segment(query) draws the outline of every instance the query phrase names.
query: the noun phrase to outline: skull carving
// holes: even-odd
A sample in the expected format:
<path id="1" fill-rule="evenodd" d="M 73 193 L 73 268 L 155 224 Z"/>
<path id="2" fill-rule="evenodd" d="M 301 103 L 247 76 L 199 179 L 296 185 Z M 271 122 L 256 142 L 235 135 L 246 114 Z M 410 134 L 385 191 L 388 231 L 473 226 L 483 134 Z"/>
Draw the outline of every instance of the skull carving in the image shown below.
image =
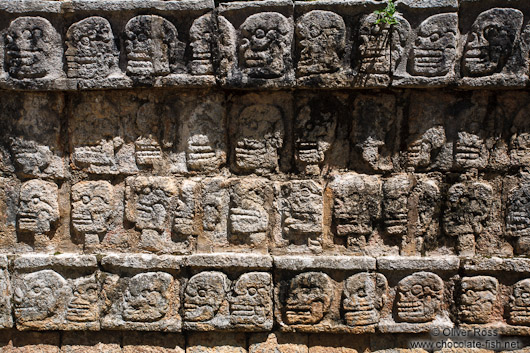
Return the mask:
<path id="1" fill-rule="evenodd" d="M 290 64 L 291 59 L 290 55 L 293 29 L 289 20 L 281 14 L 274 12 L 262 12 L 248 17 L 239 29 L 239 60 L 243 73 L 254 78 L 277 78 L 284 75 Z"/>
<path id="2" fill-rule="evenodd" d="M 256 104 L 244 108 L 239 115 L 236 138 L 235 155 L 235 161 L 236 167 L 242 171 L 252 172 L 258 170 L 269 170 L 274 171 L 278 166 L 278 151 L 283 145 L 284 130 L 282 113 L 276 106 L 263 104 Z"/>
<path id="3" fill-rule="evenodd" d="M 173 231 L 179 235 L 183 236 L 186 238 L 196 234 L 195 222 L 196 208 L 196 197 L 195 192 L 196 186 L 196 182 L 189 180 L 184 180 L 181 185 L 173 220 Z"/>
<path id="4" fill-rule="evenodd" d="M 60 307 L 63 288 L 66 288 L 67 284 L 66 280 L 62 276 L 51 270 L 44 270 L 24 275 L 15 284 L 14 297 L 15 315 L 20 323 L 36 321 L 40 321 L 57 315 Z"/>
<path id="5" fill-rule="evenodd" d="M 493 308 L 497 297 L 498 287 L 498 282 L 495 278 L 487 276 L 475 276 L 473 277 L 464 277 L 461 281 L 461 291 L 459 307 L 459 316 L 462 321 L 468 323 L 485 323 L 489 322 L 493 313 Z"/>
<path id="6" fill-rule="evenodd" d="M 232 288 L 232 293 L 228 298 L 230 306 L 230 322 L 236 325 L 263 326 L 267 321 L 272 319 L 272 277 L 269 273 L 257 272 L 250 272 L 242 275 L 234 284 Z"/>
<path id="7" fill-rule="evenodd" d="M 93 79 L 96 78 L 107 78 L 112 72 L 117 70 L 119 52 L 118 52 L 110 24 L 105 18 L 94 16 L 75 23 L 69 28 L 66 34 L 66 43 L 68 48 L 65 54 L 67 62 L 67 76 L 73 78 Z"/>
<path id="8" fill-rule="evenodd" d="M 376 176 L 372 176 L 353 174 L 337 176 L 331 185 L 334 194 L 333 213 L 333 218 L 336 229 L 337 236 L 348 236 L 369 235 L 373 232 L 374 226 L 374 221 L 380 216 L 382 195 L 380 179 Z"/>
<path id="9" fill-rule="evenodd" d="M 226 275 L 219 272 L 202 272 L 190 278 L 185 290 L 184 297 L 184 320 L 194 322 L 205 322 L 214 319 L 225 302 L 227 293 L 229 289 L 230 283 Z"/>
<path id="10" fill-rule="evenodd" d="M 416 41 L 412 49 L 409 64 L 410 66 L 409 71 L 414 75 L 433 77 L 447 75 L 452 69 L 456 59 L 456 52 L 458 28 L 458 18 L 456 14 L 438 14 L 430 17 L 420 24 Z"/>
<path id="11" fill-rule="evenodd" d="M 516 325 L 530 325 L 530 279 L 525 279 L 516 283 L 513 288 L 513 294 L 510 298 L 509 309 L 509 322 Z"/>
<path id="12" fill-rule="evenodd" d="M 389 74 L 391 65 L 390 48 L 390 25 L 383 23 L 375 24 L 378 15 L 372 14 L 366 16 L 361 20 L 359 32 L 360 43 L 358 48 L 360 60 L 360 72 L 371 74 Z"/>
<path id="13" fill-rule="evenodd" d="M 342 58 L 345 48 L 346 27 L 342 17 L 332 12 L 326 11 L 316 10 L 307 13 L 300 17 L 296 26 L 296 33 L 300 48 L 300 57 L 298 62 L 297 75 L 302 76 L 335 72 L 341 69 L 342 63 Z"/>
<path id="14" fill-rule="evenodd" d="M 171 294 L 170 289 L 173 279 L 170 274 L 161 272 L 156 272 L 152 273 L 144 273 L 136 275 L 130 279 L 127 289 L 124 296 L 123 311 L 123 318 L 128 321 L 141 322 L 151 322 L 159 320 L 165 316 L 169 309 L 169 302 Z"/>
<path id="15" fill-rule="evenodd" d="M 72 291 L 72 296 L 67 305 L 66 319 L 75 322 L 86 322 L 97 321 L 99 317 L 98 298 L 98 286 L 95 275 L 78 278 L 73 282 Z"/>
<path id="16" fill-rule="evenodd" d="M 72 223 L 75 231 L 84 234 L 103 234 L 109 229 L 109 222 L 113 214 L 114 191 L 112 185 L 106 181 L 86 181 L 75 184 L 72 188 Z"/>
<path id="17" fill-rule="evenodd" d="M 510 150 L 510 157 L 512 161 L 512 164 L 519 166 L 524 166 L 530 164 L 530 134 L 525 132 L 521 132 L 512 135 L 509 146 Z"/>
<path id="18" fill-rule="evenodd" d="M 333 292 L 333 283 L 327 274 L 316 272 L 308 272 L 297 275 L 290 283 L 285 308 L 285 319 L 286 323 L 292 325 L 299 324 L 303 324 L 307 325 L 319 323 L 326 315 L 330 309 Z"/>
<path id="19" fill-rule="evenodd" d="M 214 27 L 214 22 L 211 14 L 207 14 L 200 17 L 194 21 L 190 29 L 190 45 L 192 53 L 192 60 L 189 65 L 190 70 L 193 75 L 211 75 L 214 73 L 213 69 L 212 46 L 214 39 L 213 35 L 215 30 Z"/>
<path id="20" fill-rule="evenodd" d="M 18 229 L 22 232 L 27 232 L 35 234 L 46 234 L 50 232 L 54 223 L 59 219 L 58 188 L 56 184 L 36 179 L 23 183 L 20 192 L 20 201 L 18 215 Z"/>
<path id="21" fill-rule="evenodd" d="M 125 28 L 125 48 L 127 55 L 127 74 L 134 76 L 162 76 L 173 73 L 182 68 L 182 63 L 184 51 L 184 44 L 178 40 L 178 33 L 174 25 L 165 19 L 155 15 L 141 15 L 133 18 L 128 22 Z"/>
<path id="22" fill-rule="evenodd" d="M 458 132 L 458 137 L 454 149 L 454 160 L 457 167 L 464 168 L 482 168 L 486 166 L 488 153 L 484 140 L 480 135 L 482 135 L 480 131 L 477 123 L 473 123 L 470 129 L 472 131 L 462 131 Z"/>
<path id="23" fill-rule="evenodd" d="M 49 146 L 42 145 L 34 141 L 20 138 L 13 138 L 11 142 L 11 147 L 13 154 L 15 164 L 21 173 L 28 176 L 39 176 L 43 174 L 46 174 L 53 170 L 53 162 L 56 157 L 50 149 Z"/>
<path id="24" fill-rule="evenodd" d="M 383 202 L 383 210 L 384 224 L 387 232 L 391 235 L 397 235 L 401 236 L 407 234 L 408 220 L 408 214 L 409 208 L 408 203 L 408 199 L 413 187 L 412 181 L 407 174 L 399 174 L 401 175 L 396 175 L 386 180 L 383 186 L 383 193 L 384 197 Z"/>
<path id="25" fill-rule="evenodd" d="M 523 237 L 530 236 L 530 184 L 525 183 L 511 190 L 508 197 L 507 213 L 506 218 L 506 230 L 509 235 L 516 237 Z"/>
<path id="26" fill-rule="evenodd" d="M 433 161 L 431 159 L 433 154 L 443 146 L 446 142 L 445 130 L 443 126 L 435 126 L 428 129 L 420 135 L 418 133 L 411 135 L 411 141 L 408 145 L 407 150 L 407 162 L 408 166 L 416 168 L 419 167 L 428 167 Z"/>
<path id="27" fill-rule="evenodd" d="M 514 50 L 514 45 L 519 36 L 523 21 L 523 15 L 521 11 L 515 9 L 503 8 L 494 8 L 481 13 L 476 19 L 468 36 L 464 51 L 462 67 L 464 76 L 486 76 L 501 72 L 512 54 Z"/>
<path id="28" fill-rule="evenodd" d="M 6 68 L 10 76 L 19 79 L 31 79 L 48 77 L 50 78 L 60 76 L 62 65 L 62 45 L 60 36 L 47 19 L 39 17 L 19 17 L 10 23 L 10 25 L 5 36 L 5 56 Z"/>
<path id="29" fill-rule="evenodd" d="M 342 308 L 345 322 L 349 326 L 359 326 L 372 325 L 378 323 L 380 316 L 379 312 L 384 304 L 388 287 L 386 278 L 382 274 L 366 273 L 360 273 L 348 278 L 344 284 Z"/>
<path id="30" fill-rule="evenodd" d="M 397 294 L 397 320 L 404 322 L 419 323 L 432 321 L 440 311 L 443 293 L 443 282 L 440 277 L 435 274 L 427 272 L 418 272 L 403 279 L 398 283 Z"/>

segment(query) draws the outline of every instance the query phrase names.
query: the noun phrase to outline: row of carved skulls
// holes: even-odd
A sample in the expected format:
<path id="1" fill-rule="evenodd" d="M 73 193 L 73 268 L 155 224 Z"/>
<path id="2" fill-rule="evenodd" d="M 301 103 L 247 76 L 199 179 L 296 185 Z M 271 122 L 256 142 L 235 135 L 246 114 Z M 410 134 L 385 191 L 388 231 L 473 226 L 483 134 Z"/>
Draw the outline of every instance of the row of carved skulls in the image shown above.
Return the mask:
<path id="1" fill-rule="evenodd" d="M 296 32 L 298 60 L 297 75 L 304 76 L 344 71 L 344 56 L 347 40 L 347 30 L 343 17 L 330 11 L 314 10 L 303 15 L 296 21 L 296 30 L 289 19 L 277 12 L 265 12 L 248 16 L 237 32 L 224 17 L 218 17 L 219 29 L 222 34 L 220 42 L 220 70 L 226 72 L 230 71 L 230 62 L 238 62 L 241 71 L 251 77 L 268 79 L 281 77 L 289 70 L 293 32 Z M 454 13 L 433 15 L 420 24 L 408 54 L 404 53 L 411 38 L 411 26 L 400 16 L 393 36 L 389 25 L 375 23 L 375 15 L 367 15 L 360 19 L 358 53 L 360 62 L 358 72 L 372 74 L 389 74 L 400 56 L 409 55 L 408 72 L 413 75 L 431 77 L 448 75 L 454 68 L 457 56 L 458 18 Z M 128 75 L 144 77 L 188 72 L 184 63 L 185 44 L 179 40 L 176 27 L 166 19 L 155 15 L 140 15 L 131 19 L 125 26 L 125 46 Z M 40 17 L 21 17 L 12 21 L 5 36 L 5 61 L 9 75 L 18 79 L 30 79 L 60 75 L 62 64 L 62 46 L 59 35 L 48 20 Z M 462 55 L 462 69 L 464 76 L 486 76 L 502 71 L 514 51 L 522 29 L 523 15 L 518 9 L 494 8 L 480 14 L 473 25 Z M 119 75 L 118 60 L 119 55 L 110 23 L 105 18 L 94 16 L 75 23 L 66 32 L 66 45 L 67 77 L 88 79 L 103 78 Z M 206 14 L 194 21 L 190 29 L 191 61 L 187 67 L 192 75 L 213 75 L 213 51 L 216 32 L 212 15 Z M 394 59 L 390 54 L 391 49 L 395 51 Z"/>
<path id="2" fill-rule="evenodd" d="M 130 177 L 127 182 L 127 199 L 126 216 L 147 237 L 156 237 L 169 230 L 186 238 L 198 235 L 196 216 L 199 204 L 204 211 L 203 230 L 212 232 L 223 223 L 222 216 L 230 220 L 230 232 L 255 244 L 264 241 L 269 228 L 274 189 L 272 184 L 265 179 L 239 180 L 228 190 L 218 178 L 203 182 L 204 192 L 197 192 L 201 185 L 193 180 L 178 181 L 170 177 Z M 337 236 L 357 238 L 370 236 L 381 218 L 387 234 L 402 238 L 413 224 L 417 228 L 417 236 L 424 236 L 438 221 L 442 200 L 439 182 L 433 179 L 417 178 L 408 174 L 400 174 L 383 180 L 377 176 L 347 174 L 335 177 L 330 186 L 333 197 L 332 213 L 334 230 Z M 496 200 L 493 187 L 485 181 L 470 179 L 454 184 L 448 189 L 441 223 L 446 234 L 460 237 L 477 236 L 489 226 L 492 219 L 492 208 Z M 74 231 L 85 236 L 85 242 L 99 243 L 99 238 L 112 229 L 113 220 L 122 208 L 117 189 L 108 181 L 83 181 L 73 185 L 71 192 L 71 220 Z M 287 245 L 298 237 L 305 238 L 308 246 L 322 235 L 323 189 L 315 180 L 285 182 L 280 186 L 278 208 L 281 214 L 282 228 Z M 51 232 L 60 215 L 57 184 L 35 178 L 21 184 L 18 214 L 18 231 L 44 235 Z M 529 182 L 525 182 L 509 191 L 506 207 L 506 230 L 508 235 L 526 239 L 530 234 Z"/>
<path id="3" fill-rule="evenodd" d="M 171 308 L 178 305 L 178 283 L 170 274 L 163 272 L 149 272 L 127 277 L 124 292 L 115 297 L 108 297 L 112 302 L 102 315 L 99 309 L 100 285 L 95 274 L 68 280 L 53 270 L 43 270 L 18 276 L 13 283 L 13 302 L 17 323 L 29 327 L 45 322 L 56 328 L 66 327 L 65 323 L 79 324 L 97 322 L 101 316 L 111 315 L 107 322 L 117 318 L 123 322 L 155 322 L 177 317 L 177 313 Z M 192 276 L 185 285 L 181 311 L 185 329 L 199 328 L 206 324 L 213 328 L 240 327 L 259 327 L 268 329 L 272 328 L 273 299 L 272 276 L 265 272 L 251 272 L 243 274 L 232 283 L 224 273 L 216 271 L 205 271 Z M 289 281 L 281 304 L 283 323 L 289 325 L 315 325 L 327 320 L 334 304 L 334 294 L 337 284 L 328 275 L 321 272 L 306 272 L 297 275 Z M 394 303 L 395 322 L 423 323 L 430 322 L 444 315 L 444 283 L 438 275 L 428 272 L 417 272 L 402 279 L 397 285 Z M 341 319 L 346 326 L 366 326 L 375 325 L 380 321 L 381 311 L 388 301 L 389 293 L 387 280 L 381 273 L 358 273 L 344 280 L 339 310 Z M 499 301 L 499 282 L 494 277 L 482 276 L 462 277 L 459 286 L 457 304 L 458 312 L 457 317 L 460 322 L 481 324 L 491 322 L 493 313 Z M 513 285 L 512 291 L 506 304 L 506 322 L 516 325 L 530 325 L 530 279 L 523 279 Z M 2 296 L 3 315 L 10 310 L 10 296 Z M 10 288 L 7 278 L 1 271 L 0 288 Z M 114 289 L 104 284 L 103 289 L 106 296 Z"/>

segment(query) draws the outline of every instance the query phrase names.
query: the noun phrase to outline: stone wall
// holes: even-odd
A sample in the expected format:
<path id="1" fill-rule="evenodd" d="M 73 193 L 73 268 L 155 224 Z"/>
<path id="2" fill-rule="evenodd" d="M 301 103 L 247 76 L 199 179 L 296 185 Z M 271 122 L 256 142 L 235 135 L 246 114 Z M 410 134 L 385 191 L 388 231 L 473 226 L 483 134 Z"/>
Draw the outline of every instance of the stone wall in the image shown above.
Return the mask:
<path id="1" fill-rule="evenodd" d="M 479 346 L 487 351 L 530 348 L 530 94 L 529 90 L 530 2 L 523 0 L 398 0 L 395 25 L 378 24 L 374 11 L 384 7 L 384 0 L 309 1 L 266 0 L 241 2 L 120 0 L 0 1 L 0 352 L 286 352 L 365 352 L 414 350 L 410 342 L 433 341 L 443 330 L 460 329 L 494 333 L 493 342 L 517 342 L 517 346 Z"/>

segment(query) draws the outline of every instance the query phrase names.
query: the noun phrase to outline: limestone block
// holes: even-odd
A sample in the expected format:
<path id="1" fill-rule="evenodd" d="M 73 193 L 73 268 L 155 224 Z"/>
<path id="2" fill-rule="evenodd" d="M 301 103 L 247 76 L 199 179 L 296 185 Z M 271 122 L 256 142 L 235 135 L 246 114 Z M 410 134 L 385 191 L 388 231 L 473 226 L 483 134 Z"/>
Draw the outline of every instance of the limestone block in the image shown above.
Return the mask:
<path id="1" fill-rule="evenodd" d="M 249 353 L 265 353 L 275 351 L 273 352 L 286 353 L 308 353 L 308 339 L 306 335 L 276 332 L 274 333 L 263 333 L 251 335 L 249 339 Z"/>
<path id="2" fill-rule="evenodd" d="M 247 353 L 246 344 L 246 339 L 243 333 L 235 333 L 228 335 L 221 333 L 191 333 L 188 339 L 188 343 L 186 349 L 186 353 Z"/>
<path id="3" fill-rule="evenodd" d="M 13 327 L 13 321 L 11 312 L 12 308 L 12 288 L 7 267 L 8 263 L 7 257 L 3 256 L 0 256 L 0 328 L 4 329 Z"/>
<path id="4" fill-rule="evenodd" d="M 74 255 L 66 254 L 57 256 L 41 255 L 25 255 L 16 259 L 14 263 L 13 286 L 15 319 L 18 330 L 99 330 L 100 326 L 99 318 L 100 294 L 99 274 L 96 257 L 87 255 Z"/>
<path id="5" fill-rule="evenodd" d="M 221 67 L 221 84 L 239 87 L 286 87 L 294 83 L 294 72 L 292 56 L 293 36 L 294 29 L 293 18 L 293 3 L 288 0 L 277 0 L 264 4 L 257 2 L 252 2 L 243 4 L 221 3 L 218 8 L 219 13 L 220 33 L 219 43 Z"/>
<path id="6" fill-rule="evenodd" d="M 154 332 L 145 332 L 141 334 L 135 333 L 124 333 L 123 353 L 185 353 L 185 336 L 178 334 L 173 334 Z"/>
<path id="7" fill-rule="evenodd" d="M 493 312 L 496 301 L 499 288 L 499 284 L 496 278 L 488 276 L 473 276 L 471 277 L 462 277 L 460 284 L 460 298 L 458 310 L 459 310 L 459 318 L 463 323 L 480 324 L 489 322 L 493 317 Z"/>
<path id="8" fill-rule="evenodd" d="M 34 332 L 28 331 L 30 332 L 14 333 L 9 345 L 2 347 L 2 352 L 15 353 L 34 353 L 38 352 L 47 353 L 60 353 L 60 332 Z"/>
<path id="9" fill-rule="evenodd" d="M 106 332 L 98 333 L 82 331 L 83 332 L 70 332 L 64 333 L 62 338 L 61 353 L 80 353 L 84 352 L 91 353 L 121 353 L 122 351 L 120 344 L 120 335 L 116 335 L 115 333 L 110 333 Z"/>

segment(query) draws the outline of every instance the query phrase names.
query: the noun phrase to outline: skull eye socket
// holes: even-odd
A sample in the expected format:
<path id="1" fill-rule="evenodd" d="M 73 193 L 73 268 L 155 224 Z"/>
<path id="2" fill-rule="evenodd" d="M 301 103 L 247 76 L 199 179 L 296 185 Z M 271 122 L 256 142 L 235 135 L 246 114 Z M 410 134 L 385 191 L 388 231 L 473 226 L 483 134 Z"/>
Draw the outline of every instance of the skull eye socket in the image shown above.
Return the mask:
<path id="1" fill-rule="evenodd" d="M 422 293 L 423 291 L 423 290 L 422 286 L 418 284 L 419 285 L 414 285 L 411 290 L 411 293 L 414 295 L 418 295 Z"/>
<path id="2" fill-rule="evenodd" d="M 90 201 L 90 197 L 88 195 L 84 195 L 82 198 L 82 202 L 85 204 L 88 204 Z"/>
<path id="3" fill-rule="evenodd" d="M 151 188 L 147 187 L 145 187 L 142 191 L 143 194 L 147 194 L 146 195 L 151 193 Z"/>
<path id="4" fill-rule="evenodd" d="M 146 41 L 148 39 L 146 35 L 143 33 L 142 33 L 137 36 L 137 40 L 141 42 Z"/>
<path id="5" fill-rule="evenodd" d="M 365 288 L 360 288 L 357 293 L 358 296 L 361 297 L 366 297 L 367 295 Z"/>
<path id="6" fill-rule="evenodd" d="M 248 291 L 249 295 L 253 296 L 257 293 L 257 289 L 255 287 L 252 287 L 248 288 Z"/>
<path id="7" fill-rule="evenodd" d="M 524 292 L 521 294 L 521 298 L 526 299 L 530 298 L 530 293 L 528 292 Z"/>
<path id="8" fill-rule="evenodd" d="M 321 33 L 322 32 L 320 28 L 319 27 L 315 25 L 312 25 L 311 24 L 309 33 L 312 38 L 318 37 Z"/>
<path id="9" fill-rule="evenodd" d="M 434 32 L 436 33 L 431 34 L 430 38 L 431 42 L 435 42 L 439 40 L 441 38 L 441 34 L 438 32 Z"/>
<path id="10" fill-rule="evenodd" d="M 256 28 L 255 34 L 254 34 L 256 38 L 261 38 L 265 37 L 265 31 L 263 29 L 259 28 L 257 30 Z"/>
<path id="11" fill-rule="evenodd" d="M 36 197 L 33 197 L 32 199 L 32 203 L 35 205 L 39 203 L 40 202 L 40 198 Z"/>
<path id="12" fill-rule="evenodd" d="M 495 26 L 487 26 L 484 31 L 484 35 L 487 40 L 489 40 L 498 36 L 499 34 L 499 29 Z"/>
<path id="13" fill-rule="evenodd" d="M 201 289 L 198 291 L 198 295 L 201 297 L 206 297 L 207 292 L 205 291 L 207 290 Z"/>
<path id="14" fill-rule="evenodd" d="M 467 290 L 466 293 L 466 295 L 470 296 L 474 296 L 475 294 L 476 293 L 472 290 Z"/>

